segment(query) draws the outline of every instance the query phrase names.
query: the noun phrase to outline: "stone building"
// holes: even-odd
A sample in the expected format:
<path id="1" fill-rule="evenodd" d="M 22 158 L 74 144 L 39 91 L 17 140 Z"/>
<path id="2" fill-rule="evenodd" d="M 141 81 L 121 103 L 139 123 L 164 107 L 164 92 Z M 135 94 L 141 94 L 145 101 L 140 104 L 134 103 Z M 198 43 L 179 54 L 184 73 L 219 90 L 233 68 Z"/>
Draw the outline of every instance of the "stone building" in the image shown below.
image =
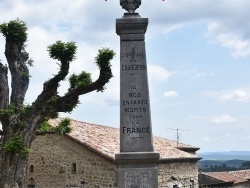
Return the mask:
<path id="1" fill-rule="evenodd" d="M 118 128 L 104 126 L 71 120 L 71 126 L 73 129 L 71 133 L 64 136 L 56 135 L 52 135 L 38 136 L 33 143 L 31 149 L 31 153 L 28 159 L 27 177 L 28 187 L 45 188 L 63 188 L 67 187 L 102 188 L 110 188 L 118 187 L 117 182 L 117 167 L 115 159 L 115 154 L 119 152 L 120 141 Z M 198 187 L 198 167 L 197 162 L 200 158 L 195 153 L 199 148 L 193 147 L 189 145 L 179 143 L 177 148 L 177 142 L 153 135 L 154 150 L 160 153 L 160 160 L 158 165 L 159 169 L 158 174 L 159 186 L 163 188 L 178 187 Z M 50 124 L 55 125 L 61 120 L 57 119 L 50 122 Z"/>

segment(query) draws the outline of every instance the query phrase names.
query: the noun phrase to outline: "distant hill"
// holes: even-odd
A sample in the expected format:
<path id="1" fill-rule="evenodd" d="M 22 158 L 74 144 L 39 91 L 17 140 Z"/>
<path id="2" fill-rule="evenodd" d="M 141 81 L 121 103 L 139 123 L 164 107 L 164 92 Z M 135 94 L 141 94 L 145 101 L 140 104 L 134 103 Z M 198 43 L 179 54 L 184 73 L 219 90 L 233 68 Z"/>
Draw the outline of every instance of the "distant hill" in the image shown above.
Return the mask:
<path id="1" fill-rule="evenodd" d="M 197 153 L 198 156 L 202 157 L 202 160 L 199 161 L 199 170 L 206 172 L 207 171 L 230 171 L 234 170 L 247 169 L 249 168 L 250 160 L 250 151 L 231 151 L 229 152 L 211 152 L 201 153 Z M 243 167 L 242 165 L 243 163 Z"/>
<path id="2" fill-rule="evenodd" d="M 228 167 L 238 168 L 245 162 L 247 161 L 243 160 L 240 160 L 236 159 L 234 160 L 223 161 L 211 160 L 201 160 L 199 163 L 199 168 L 203 169 L 208 168 L 211 166 L 216 166 L 214 165 L 221 166 L 226 165 Z"/>
<path id="3" fill-rule="evenodd" d="M 231 151 L 227 152 L 211 152 L 197 153 L 198 156 L 202 157 L 202 160 L 221 160 L 219 161 L 225 160 L 223 161 L 228 160 L 232 160 L 236 159 L 241 160 L 250 160 L 250 151 Z"/>

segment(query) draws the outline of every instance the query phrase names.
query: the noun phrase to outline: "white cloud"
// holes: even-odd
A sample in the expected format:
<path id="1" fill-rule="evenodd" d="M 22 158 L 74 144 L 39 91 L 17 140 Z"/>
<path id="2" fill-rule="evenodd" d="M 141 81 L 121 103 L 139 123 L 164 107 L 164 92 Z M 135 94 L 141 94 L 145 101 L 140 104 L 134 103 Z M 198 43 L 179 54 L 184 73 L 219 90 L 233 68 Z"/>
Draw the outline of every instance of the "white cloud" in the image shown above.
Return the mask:
<path id="1" fill-rule="evenodd" d="M 198 69 L 187 69 L 189 70 L 179 71 L 179 73 L 185 74 L 192 77 L 194 79 L 200 79 L 206 77 L 210 77 L 214 76 L 214 73 L 212 72 L 208 72 L 202 71 Z"/>
<path id="2" fill-rule="evenodd" d="M 220 101 L 225 102 L 250 102 L 250 88 L 248 87 L 240 87 L 235 89 L 224 91 L 204 91 L 203 94 L 206 97 L 215 98 Z"/>
<path id="3" fill-rule="evenodd" d="M 168 98 L 177 97 L 179 95 L 178 92 L 174 91 L 167 91 L 164 93 L 164 97 Z"/>
<path id="4" fill-rule="evenodd" d="M 250 89 L 235 89 L 235 90 L 227 92 L 224 93 L 219 96 L 219 100 L 224 101 L 231 101 L 246 102 L 250 102 Z"/>
<path id="5" fill-rule="evenodd" d="M 177 0 L 159 1 L 147 1 L 143 2 L 142 6 L 145 9 L 140 9 L 144 15 L 147 15 L 150 19 L 153 27 L 149 28 L 149 36 L 154 36 L 163 35 L 183 27 L 188 24 L 192 24 L 196 22 L 204 22 L 208 24 L 207 36 L 210 41 L 218 42 L 223 47 L 228 49 L 233 57 L 238 58 L 244 57 L 250 55 L 250 27 L 248 19 L 250 15 L 249 9 L 250 5 L 250 1 L 242 0 L 195 0 L 191 1 L 185 0 L 175 1 Z M 144 7 L 152 7 L 153 5 L 154 9 L 146 8 Z"/>
<path id="6" fill-rule="evenodd" d="M 207 37 L 209 37 L 211 42 L 216 42 L 220 43 L 223 47 L 227 48 L 231 51 L 231 55 L 236 58 L 244 57 L 250 55 L 250 39 L 247 40 L 243 38 L 241 33 L 236 31 L 225 28 L 224 29 L 225 26 L 221 23 L 215 22 L 211 22 L 210 24 L 209 22 L 208 28 Z"/>
<path id="7" fill-rule="evenodd" d="M 165 81 L 171 77 L 171 73 L 164 68 L 160 66 L 156 65 L 153 65 L 149 64 L 148 67 L 149 81 L 153 83 L 156 82 L 161 82 Z"/>
<path id="8" fill-rule="evenodd" d="M 227 115 L 222 115 L 214 118 L 212 119 L 211 120 L 212 123 L 217 124 L 222 124 L 229 123 L 237 121 L 238 120 L 234 118 L 229 115 L 225 114 Z"/>
<path id="9" fill-rule="evenodd" d="M 215 124 L 223 124 L 235 122 L 240 120 L 237 118 L 235 118 L 227 114 L 222 114 L 224 115 L 194 115 L 188 116 L 189 119 L 193 121 L 200 121 L 204 123 L 205 123 L 209 122 Z M 242 116 L 241 119 L 242 121 Z"/>

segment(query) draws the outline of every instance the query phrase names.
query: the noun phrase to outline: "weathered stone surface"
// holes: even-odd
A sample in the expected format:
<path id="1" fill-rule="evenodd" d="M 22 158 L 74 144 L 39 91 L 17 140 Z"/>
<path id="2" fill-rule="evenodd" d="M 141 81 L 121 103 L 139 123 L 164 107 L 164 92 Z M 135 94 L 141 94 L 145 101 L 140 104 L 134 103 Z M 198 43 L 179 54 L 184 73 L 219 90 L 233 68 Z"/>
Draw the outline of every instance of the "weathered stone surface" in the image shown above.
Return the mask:
<path id="1" fill-rule="evenodd" d="M 184 161 L 183 162 L 179 161 L 178 163 L 177 159 L 175 162 L 167 162 L 164 164 L 159 164 L 158 167 L 158 177 L 159 187 L 171 187 L 171 188 L 175 185 L 180 185 L 183 187 L 190 187 L 192 188 L 191 186 L 193 183 L 193 188 L 197 188 L 199 187 L 198 184 L 198 167 L 197 163 Z"/>
<path id="2" fill-rule="evenodd" d="M 120 153 L 116 155 L 116 160 L 118 164 L 118 184 L 119 188 L 158 188 L 158 172 L 157 163 L 159 159 L 159 154 L 153 152 L 152 132 L 150 106 L 148 82 L 146 56 L 145 43 L 144 41 L 148 23 L 148 19 L 142 18 L 137 14 L 125 14 L 123 18 L 116 21 L 116 31 L 120 38 L 120 71 L 121 75 L 120 86 Z"/>
<path id="3" fill-rule="evenodd" d="M 64 136 L 54 135 L 48 135 L 46 136 L 40 136 L 36 138 L 32 145 L 31 152 L 28 161 L 28 172 L 27 170 L 28 184 L 32 179 L 35 183 L 36 187 L 43 188 L 55 188 L 76 187 L 92 188 L 97 187 L 102 187 L 117 188 L 117 169 L 115 164 L 111 162 L 92 152 L 76 142 Z M 73 163 L 75 163 L 76 167 L 75 171 L 73 171 L 72 166 Z M 33 170 L 31 170 L 31 166 L 33 166 Z"/>
<path id="4" fill-rule="evenodd" d="M 159 159 L 159 155 L 158 153 L 148 152 L 132 152 L 126 153 L 128 152 L 122 152 L 124 153 L 116 154 L 116 160 L 119 165 L 118 168 L 118 182 L 119 188 L 135 188 L 133 187 L 142 188 L 149 188 L 158 187 L 158 172 L 157 163 Z"/>
<path id="5" fill-rule="evenodd" d="M 121 38 L 121 48 L 120 59 L 121 63 L 120 67 L 121 77 L 120 112 L 121 124 L 120 128 L 121 140 L 121 152 L 153 152 L 152 138 L 152 134 L 150 110 L 149 92 L 148 85 L 147 70 L 146 55 L 144 37 L 147 27 L 148 19 L 140 18 L 138 14 L 133 15 L 127 14 L 121 19 L 117 19 L 117 33 Z"/>
<path id="6" fill-rule="evenodd" d="M 117 178 L 121 181 L 119 181 L 119 188 L 158 188 L 154 186 L 157 185 L 158 185 L 157 179 L 158 171 L 156 166 L 154 167 L 147 167 L 145 164 L 145 168 L 135 168 L 137 167 L 129 168 L 120 168 L 118 172 L 118 173 L 120 177 Z"/>

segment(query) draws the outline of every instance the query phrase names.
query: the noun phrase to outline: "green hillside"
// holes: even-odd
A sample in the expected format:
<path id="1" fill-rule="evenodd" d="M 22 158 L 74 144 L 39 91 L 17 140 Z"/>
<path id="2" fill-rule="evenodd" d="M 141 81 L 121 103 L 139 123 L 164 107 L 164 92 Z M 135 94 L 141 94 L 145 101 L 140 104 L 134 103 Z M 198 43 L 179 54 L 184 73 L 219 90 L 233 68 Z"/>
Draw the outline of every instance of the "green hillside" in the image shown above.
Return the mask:
<path id="1" fill-rule="evenodd" d="M 201 160 L 199 163 L 199 170 L 205 172 L 211 172 L 226 171 L 241 170 L 246 169 L 250 169 L 250 161 L 240 160 L 230 160 L 226 161 L 212 160 Z"/>

